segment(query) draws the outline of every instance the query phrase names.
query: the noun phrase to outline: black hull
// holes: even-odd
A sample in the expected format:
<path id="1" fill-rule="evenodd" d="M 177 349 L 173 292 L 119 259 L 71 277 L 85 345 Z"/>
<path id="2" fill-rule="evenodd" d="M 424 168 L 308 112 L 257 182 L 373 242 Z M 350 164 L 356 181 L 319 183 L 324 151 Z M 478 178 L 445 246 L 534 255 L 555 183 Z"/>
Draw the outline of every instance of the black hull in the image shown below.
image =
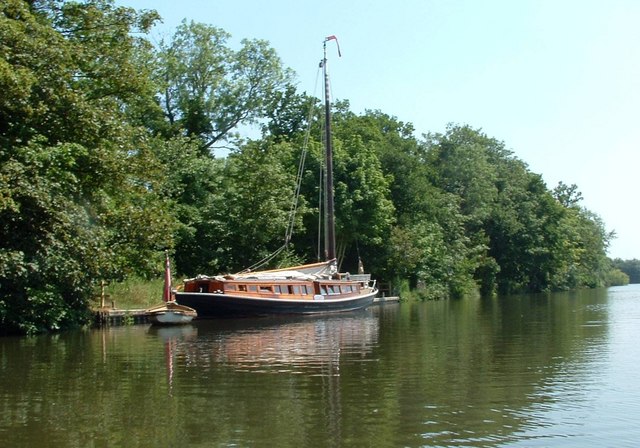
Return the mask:
<path id="1" fill-rule="evenodd" d="M 209 318 L 231 316 L 255 316 L 281 314 L 320 314 L 346 312 L 366 308 L 372 304 L 378 290 L 354 297 L 319 300 L 299 300 L 277 299 L 251 298 L 222 294 L 177 292 L 175 298 L 179 304 L 195 309 L 199 318 Z"/>

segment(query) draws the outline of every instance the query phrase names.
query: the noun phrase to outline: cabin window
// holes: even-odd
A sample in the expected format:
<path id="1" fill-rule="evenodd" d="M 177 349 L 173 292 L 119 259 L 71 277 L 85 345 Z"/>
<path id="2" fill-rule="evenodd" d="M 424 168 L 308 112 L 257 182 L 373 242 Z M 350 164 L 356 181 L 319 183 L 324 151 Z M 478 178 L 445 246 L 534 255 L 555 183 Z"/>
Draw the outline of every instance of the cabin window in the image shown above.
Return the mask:
<path id="1" fill-rule="evenodd" d="M 274 292 L 277 294 L 285 294 L 288 292 L 287 287 L 288 286 L 278 285 L 274 285 Z"/>
<path id="2" fill-rule="evenodd" d="M 248 287 L 247 287 L 249 292 L 258 292 L 258 288 L 257 285 L 248 285 Z"/>
<path id="3" fill-rule="evenodd" d="M 261 285 L 260 286 L 259 292 L 262 293 L 272 293 L 273 291 L 271 286 Z"/>
<path id="4" fill-rule="evenodd" d="M 307 285 L 302 285 L 301 288 L 302 294 L 307 295 L 311 294 L 310 293 L 310 291 Z"/>
<path id="5" fill-rule="evenodd" d="M 328 294 L 326 285 L 322 285 L 321 284 L 320 289 L 322 295 L 326 295 Z"/>
<path id="6" fill-rule="evenodd" d="M 247 290 L 247 285 L 237 285 L 237 290 L 240 291 L 246 292 Z"/>
<path id="7" fill-rule="evenodd" d="M 292 294 L 300 294 L 300 286 L 296 285 L 292 285 L 294 286 L 289 286 L 291 295 Z"/>

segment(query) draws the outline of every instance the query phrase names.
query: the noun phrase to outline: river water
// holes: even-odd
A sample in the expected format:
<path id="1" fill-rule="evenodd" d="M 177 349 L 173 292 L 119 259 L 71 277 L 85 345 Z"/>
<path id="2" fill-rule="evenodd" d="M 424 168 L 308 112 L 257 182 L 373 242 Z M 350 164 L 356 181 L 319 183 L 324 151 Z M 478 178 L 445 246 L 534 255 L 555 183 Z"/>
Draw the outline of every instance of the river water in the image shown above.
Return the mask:
<path id="1" fill-rule="evenodd" d="M 640 437 L 640 284 L 624 287 L 556 294 L 379 305 L 358 313 L 328 317 L 237 319 L 198 321 L 180 328 L 155 328 L 143 324 L 44 336 L 0 339 L 0 447 L 372 447 L 464 446 L 569 447 L 635 446 Z"/>

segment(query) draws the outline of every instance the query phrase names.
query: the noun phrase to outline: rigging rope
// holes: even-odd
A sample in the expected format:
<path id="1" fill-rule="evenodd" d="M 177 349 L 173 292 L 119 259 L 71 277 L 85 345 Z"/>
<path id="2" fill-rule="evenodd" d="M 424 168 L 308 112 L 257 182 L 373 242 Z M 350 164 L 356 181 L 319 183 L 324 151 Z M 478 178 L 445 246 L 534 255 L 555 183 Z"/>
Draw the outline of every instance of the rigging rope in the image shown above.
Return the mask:
<path id="1" fill-rule="evenodd" d="M 296 179 L 296 187 L 292 204 L 288 226 L 285 235 L 285 245 L 289 243 L 294 229 L 295 221 L 295 217 L 297 210 L 303 176 L 306 157 L 308 153 L 308 148 L 310 137 L 313 109 L 313 103 L 310 103 L 307 119 L 307 126 L 303 146 L 301 153 Z M 320 70 L 319 67 L 316 76 L 314 91 L 314 98 L 316 93 Z"/>
<path id="2" fill-rule="evenodd" d="M 317 238 L 317 260 L 319 261 L 321 258 L 322 249 L 321 248 L 323 226 L 324 204 L 323 200 L 324 184 L 324 163 L 322 160 L 319 165 L 319 171 L 318 176 L 320 180 L 319 184 L 318 201 L 318 223 L 317 227 L 318 231 Z"/>
<path id="3" fill-rule="evenodd" d="M 314 105 L 312 101 L 309 106 L 309 110 L 307 118 L 307 127 L 305 135 L 296 177 L 296 184 L 291 207 L 289 213 L 289 221 L 285 233 L 284 244 L 269 255 L 251 266 L 241 271 L 240 273 L 250 272 L 263 266 L 269 262 L 286 249 L 290 242 L 293 233 L 298 205 L 300 195 L 306 157 L 308 153 L 308 147 L 309 143 Z M 318 67 L 313 94 L 314 99 L 317 91 L 318 81 L 321 67 Z"/>

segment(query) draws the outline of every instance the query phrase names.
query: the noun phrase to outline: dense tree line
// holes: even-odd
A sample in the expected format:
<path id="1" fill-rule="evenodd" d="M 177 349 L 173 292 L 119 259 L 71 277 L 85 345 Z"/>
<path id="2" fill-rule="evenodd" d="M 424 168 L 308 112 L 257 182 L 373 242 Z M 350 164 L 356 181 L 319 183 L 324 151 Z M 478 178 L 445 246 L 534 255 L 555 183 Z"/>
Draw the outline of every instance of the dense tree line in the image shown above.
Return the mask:
<path id="1" fill-rule="evenodd" d="M 640 260 L 636 259 L 628 260 L 624 260 L 617 258 L 613 260 L 613 266 L 628 276 L 628 282 L 633 283 L 640 283 Z"/>
<path id="2" fill-rule="evenodd" d="M 322 112 L 319 101 L 296 89 L 294 75 L 283 66 L 274 49 L 264 40 L 243 40 L 238 51 L 228 45 L 229 34 L 214 26 L 184 21 L 170 38 L 154 47 L 145 36 L 159 18 L 155 12 L 116 6 L 112 0 L 63 1 L 59 0 L 3 0 L 0 4 L 0 286 L 0 323 L 4 332 L 34 332 L 68 327 L 86 322 L 90 301 L 97 281 L 160 275 L 163 249 L 170 249 L 179 274 L 230 272 L 243 269 L 282 246 L 288 226 L 299 161 L 304 147 L 306 156 L 291 241 L 272 263 L 301 262 L 318 255 L 318 179 L 322 157 Z M 477 289 L 484 293 L 556 290 L 624 283 L 626 278 L 605 255 L 612 236 L 598 216 L 581 206 L 577 187 L 560 184 L 552 191 L 499 141 L 465 125 L 451 125 L 443 132 L 416 137 L 412 125 L 375 110 L 355 115 L 344 100 L 334 105 L 335 186 L 338 250 L 343 269 L 355 271 L 360 257 L 376 277 L 393 285 L 419 288 L 427 298 L 456 296 Z M 262 137 L 249 141 L 238 132 L 239 125 L 261 125 Z M 214 148 L 226 147 L 229 155 L 216 158 Z"/>

